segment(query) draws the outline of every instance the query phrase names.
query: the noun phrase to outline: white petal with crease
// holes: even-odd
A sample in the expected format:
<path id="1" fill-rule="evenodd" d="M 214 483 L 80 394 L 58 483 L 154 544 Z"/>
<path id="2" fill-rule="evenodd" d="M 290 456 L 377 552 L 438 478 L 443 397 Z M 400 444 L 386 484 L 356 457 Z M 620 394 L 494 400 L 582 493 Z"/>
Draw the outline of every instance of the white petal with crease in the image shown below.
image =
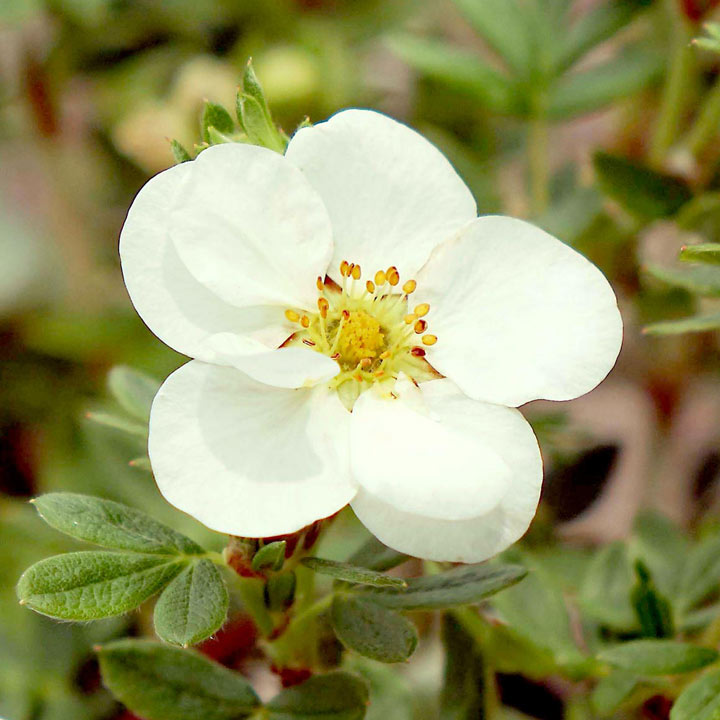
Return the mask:
<path id="1" fill-rule="evenodd" d="M 193 163 L 183 163 L 161 173 L 150 180 L 139 192 L 130 209 L 120 237 L 120 253 L 124 280 L 136 311 L 152 331 L 164 342 L 179 352 L 197 358 L 212 361 L 213 354 L 205 343 L 210 335 L 226 331 L 251 337 L 271 347 L 277 347 L 291 334 L 292 328 L 284 317 L 282 307 L 251 307 L 240 309 L 229 304 L 202 285 L 189 273 L 169 239 L 168 231 L 170 207 L 183 180 L 192 170 Z"/>
<path id="2" fill-rule="evenodd" d="M 507 216 L 480 217 L 438 248 L 418 276 L 418 299 L 430 303 L 429 328 L 438 338 L 437 344 L 427 349 L 428 361 L 441 373 L 450 378 L 471 397 L 493 403 L 516 406 L 535 399 L 566 400 L 580 396 L 597 386 L 613 367 L 622 343 L 622 322 L 613 290 L 600 271 L 576 251 L 533 225 Z"/>
<path id="3" fill-rule="evenodd" d="M 498 505 L 510 486 L 511 472 L 504 460 L 488 445 L 480 441 L 477 429 L 464 427 L 424 402 L 422 391 L 406 381 L 397 383 L 392 395 L 369 391 L 362 394 L 353 407 L 351 426 L 351 463 L 353 474 L 363 489 L 403 511 L 444 520 L 459 520 L 485 514 Z"/>
<path id="4" fill-rule="evenodd" d="M 287 347 L 270 350 L 260 342 L 228 333 L 222 333 L 209 338 L 207 345 L 216 352 L 215 362 L 237 368 L 256 380 L 275 387 L 290 388 L 311 387 L 325 381 L 329 380 L 340 372 L 340 368 L 336 362 L 326 355 L 301 347 Z"/>
<path id="5" fill-rule="evenodd" d="M 328 216 L 321 200 L 301 172 L 283 156 L 262 147 L 236 143 L 228 143 L 207 148 L 192 164 L 192 172 L 185 173 L 170 213 L 170 235 L 180 256 L 190 272 L 197 280 L 228 302 L 239 307 L 258 305 L 280 305 L 284 307 L 315 308 L 317 296 L 315 285 L 316 278 L 324 275 L 332 253 L 332 233 Z"/>
<path id="6" fill-rule="evenodd" d="M 154 475 L 160 491 L 169 502 L 215 530 L 239 536 L 260 537 L 290 533 L 338 511 L 355 495 L 355 487 L 349 475 L 347 441 L 350 416 L 335 395 L 322 388 L 289 390 L 261 385 L 236 369 L 191 361 L 173 373 L 164 383 L 153 403 L 150 421 L 149 452 Z"/>
<path id="7" fill-rule="evenodd" d="M 522 537 L 534 516 L 539 498 L 542 479 L 542 462 L 537 442 L 529 425 L 517 410 L 470 400 L 447 379 L 422 383 L 421 390 L 430 413 L 456 431 L 473 433 L 478 442 L 498 454 L 510 471 L 507 490 L 497 505 L 484 514 L 460 520 L 445 520 L 400 508 L 362 486 L 351 504 L 356 514 L 369 530 L 388 546 L 410 555 L 433 560 L 471 563 L 485 560 L 500 552 Z M 482 492 L 483 475 L 477 472 L 478 492 Z M 406 453 L 414 452 L 412 446 L 397 450 Z M 441 477 L 436 480 L 441 483 L 446 479 Z"/>
<path id="8" fill-rule="evenodd" d="M 297 132 L 287 148 L 286 156 L 301 169 L 321 196 L 330 215 L 333 227 L 334 255 L 328 272 L 335 280 L 339 279 L 338 266 L 343 259 L 360 264 L 368 274 L 395 264 L 405 280 L 416 273 L 436 246 L 477 215 L 476 205 L 471 193 L 448 161 L 436 147 L 410 128 L 382 114 L 367 110 L 345 110 L 325 121 Z"/>

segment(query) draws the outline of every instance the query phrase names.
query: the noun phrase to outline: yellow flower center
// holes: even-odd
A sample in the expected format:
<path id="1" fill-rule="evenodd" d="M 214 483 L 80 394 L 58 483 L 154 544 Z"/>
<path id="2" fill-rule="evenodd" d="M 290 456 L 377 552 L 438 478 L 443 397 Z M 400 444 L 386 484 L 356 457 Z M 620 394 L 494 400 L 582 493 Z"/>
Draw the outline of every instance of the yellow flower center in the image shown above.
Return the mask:
<path id="1" fill-rule="evenodd" d="M 417 283 L 411 279 L 400 286 L 400 276 L 395 266 L 374 274 L 373 279 L 362 283 L 360 266 L 343 260 L 340 266 L 342 287 L 327 279 L 317 278 L 318 299 L 316 312 L 310 313 L 289 309 L 285 313 L 288 320 L 299 325 L 287 345 L 302 345 L 327 355 L 337 362 L 342 371 L 329 382 L 349 410 L 359 394 L 376 383 L 394 381 L 401 372 L 418 383 L 439 376 L 425 360 L 425 347 L 437 343 L 437 336 L 427 333 L 430 304 L 420 303 L 409 313 L 409 297 L 416 289 Z"/>
<path id="2" fill-rule="evenodd" d="M 386 349 L 385 334 L 379 321 L 364 310 L 353 310 L 348 312 L 347 318 L 340 329 L 337 345 L 337 349 L 343 362 L 347 365 L 354 367 L 364 359 L 374 360 Z"/>

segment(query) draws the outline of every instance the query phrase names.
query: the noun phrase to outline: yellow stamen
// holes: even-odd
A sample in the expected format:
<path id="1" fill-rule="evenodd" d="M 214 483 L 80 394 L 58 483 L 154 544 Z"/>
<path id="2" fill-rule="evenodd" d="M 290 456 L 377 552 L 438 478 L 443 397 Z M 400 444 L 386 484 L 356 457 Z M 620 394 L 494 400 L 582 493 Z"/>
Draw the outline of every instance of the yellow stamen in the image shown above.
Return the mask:
<path id="1" fill-rule="evenodd" d="M 416 280 L 409 280 L 403 285 L 403 289 L 404 293 L 408 294 L 408 295 L 414 292 L 417 286 Z"/>
<path id="2" fill-rule="evenodd" d="M 414 331 L 416 334 L 420 334 L 424 333 L 427 328 L 427 321 L 420 319 L 414 324 Z"/>
<path id="3" fill-rule="evenodd" d="M 340 272 L 343 277 L 347 277 L 349 274 L 350 270 L 350 266 L 348 262 L 349 261 L 343 260 L 340 265 Z"/>
<path id="4" fill-rule="evenodd" d="M 430 309 L 430 305 L 426 303 L 423 303 L 418 305 L 414 308 L 414 312 L 418 317 L 422 317 L 428 313 Z"/>
<path id="5" fill-rule="evenodd" d="M 324 320 L 327 316 L 329 308 L 329 301 L 323 297 L 318 299 L 317 303 L 320 314 Z"/>
<path id="6" fill-rule="evenodd" d="M 361 276 L 361 267 L 358 265 L 353 265 L 351 273 L 354 280 L 359 280 Z"/>
<path id="7" fill-rule="evenodd" d="M 308 328 L 310 325 L 310 321 L 308 316 L 307 315 L 303 315 L 300 321 L 303 328 Z"/>
<path id="8" fill-rule="evenodd" d="M 324 288 L 324 285 L 323 278 L 319 275 L 316 281 L 316 286 L 318 290 L 318 291 L 323 292 Z"/>
<path id="9" fill-rule="evenodd" d="M 417 319 L 417 315 L 413 314 L 415 313 L 411 313 L 404 316 L 404 323 L 408 325 L 410 325 L 414 323 Z"/>
<path id="10" fill-rule="evenodd" d="M 381 270 L 376 272 L 374 279 L 375 285 L 379 287 L 385 284 L 387 279 L 386 274 L 384 271 Z"/>
<path id="11" fill-rule="evenodd" d="M 422 341 L 426 346 L 430 346 L 434 345 L 437 341 L 437 336 L 431 334 L 427 334 L 422 337 Z"/>
<path id="12" fill-rule="evenodd" d="M 296 312 L 292 310 L 289 309 L 285 311 L 285 317 L 291 322 L 298 322 L 300 318 L 299 314 Z"/>
<path id="13" fill-rule="evenodd" d="M 368 293 L 373 294 L 374 294 L 375 290 L 375 285 L 372 281 L 368 280 L 366 283 L 366 289 Z"/>

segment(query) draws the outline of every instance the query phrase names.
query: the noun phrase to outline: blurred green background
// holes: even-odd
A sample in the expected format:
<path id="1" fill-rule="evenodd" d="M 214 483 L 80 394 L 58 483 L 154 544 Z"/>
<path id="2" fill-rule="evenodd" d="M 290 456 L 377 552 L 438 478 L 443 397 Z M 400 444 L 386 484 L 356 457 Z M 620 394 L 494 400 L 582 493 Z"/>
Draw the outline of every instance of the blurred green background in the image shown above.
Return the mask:
<path id="1" fill-rule="evenodd" d="M 537 403 L 526 409 L 540 439 L 548 473 L 541 510 L 518 556 L 539 574 L 501 597 L 492 611 L 514 629 L 493 661 L 508 718 L 587 718 L 609 716 L 577 698 L 578 648 L 573 622 L 590 626 L 597 641 L 639 632 L 628 599 L 633 580 L 630 559 L 643 558 L 666 595 L 679 598 L 674 613 L 683 633 L 706 627 L 715 617 L 718 571 L 698 598 L 675 586 L 692 541 L 717 542 L 720 400 L 717 298 L 720 294 L 718 268 L 681 264 L 676 255 L 685 243 L 720 241 L 720 57 L 711 43 L 690 45 L 716 11 L 709 0 L 96 0 L 0 0 L 0 656 L 0 716 L 6 720 L 109 718 L 123 712 L 100 686 L 91 645 L 115 634 L 153 632 L 143 614 L 86 626 L 53 623 L 18 607 L 13 586 L 29 563 L 72 545 L 42 524 L 26 501 L 35 494 L 63 488 L 129 503 L 220 549 L 224 541 L 171 508 L 161 499 L 146 468 L 144 438 L 88 419 L 88 412 L 118 412 L 105 386 L 108 369 L 121 363 L 161 379 L 184 360 L 154 338 L 135 315 L 123 287 L 116 242 L 130 201 L 149 176 L 173 164 L 168 138 L 190 149 L 198 142 L 204 98 L 233 109 L 238 81 L 250 55 L 278 123 L 289 133 L 307 116 L 315 123 L 343 107 L 374 107 L 418 128 L 443 149 L 473 191 L 482 213 L 501 212 L 531 219 L 591 258 L 608 275 L 619 297 L 627 329 L 624 350 L 612 377 L 592 395 L 564 404 Z M 372 718 L 436 718 L 443 664 L 437 630 L 427 618 L 421 650 L 401 672 L 361 660 L 351 661 L 373 681 Z M 662 689 L 643 687 L 619 717 L 665 718 Z M 325 553 L 340 558 L 364 538 L 352 517 L 341 517 Z M 215 647 L 215 656 L 239 667 L 248 659 Z"/>

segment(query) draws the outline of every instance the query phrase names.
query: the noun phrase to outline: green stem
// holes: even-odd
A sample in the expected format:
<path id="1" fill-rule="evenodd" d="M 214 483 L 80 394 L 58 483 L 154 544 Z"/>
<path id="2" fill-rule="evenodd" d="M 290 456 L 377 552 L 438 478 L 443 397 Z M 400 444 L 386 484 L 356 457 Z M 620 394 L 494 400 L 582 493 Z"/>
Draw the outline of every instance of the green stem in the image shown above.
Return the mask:
<path id="1" fill-rule="evenodd" d="M 549 125 L 543 103 L 537 103 L 534 116 L 530 121 L 528 129 L 528 157 L 530 182 L 531 212 L 534 217 L 543 213 L 547 207 L 549 200 Z"/>
<path id="2" fill-rule="evenodd" d="M 662 167 L 664 161 L 677 136 L 686 106 L 686 96 L 695 67 L 695 54 L 690 44 L 693 36 L 693 26 L 680 12 L 675 0 L 666 0 L 668 21 L 672 29 L 670 61 L 658 116 L 650 145 L 649 162 L 656 167 Z"/>
<path id="3" fill-rule="evenodd" d="M 495 669 L 487 662 L 487 657 L 483 655 L 482 659 L 483 675 L 483 720 L 494 720 L 499 717 L 501 708 L 496 684 Z M 485 646 L 488 635 L 488 628 L 485 622 L 474 609 L 467 607 L 459 607 L 450 611 L 476 643 L 478 653 L 482 651 Z"/>
<path id="4" fill-rule="evenodd" d="M 697 157 L 702 151 L 717 135 L 720 128 L 720 79 L 718 79 L 708 93 L 700 111 L 693 125 L 685 137 L 684 144 L 693 155 Z"/>

